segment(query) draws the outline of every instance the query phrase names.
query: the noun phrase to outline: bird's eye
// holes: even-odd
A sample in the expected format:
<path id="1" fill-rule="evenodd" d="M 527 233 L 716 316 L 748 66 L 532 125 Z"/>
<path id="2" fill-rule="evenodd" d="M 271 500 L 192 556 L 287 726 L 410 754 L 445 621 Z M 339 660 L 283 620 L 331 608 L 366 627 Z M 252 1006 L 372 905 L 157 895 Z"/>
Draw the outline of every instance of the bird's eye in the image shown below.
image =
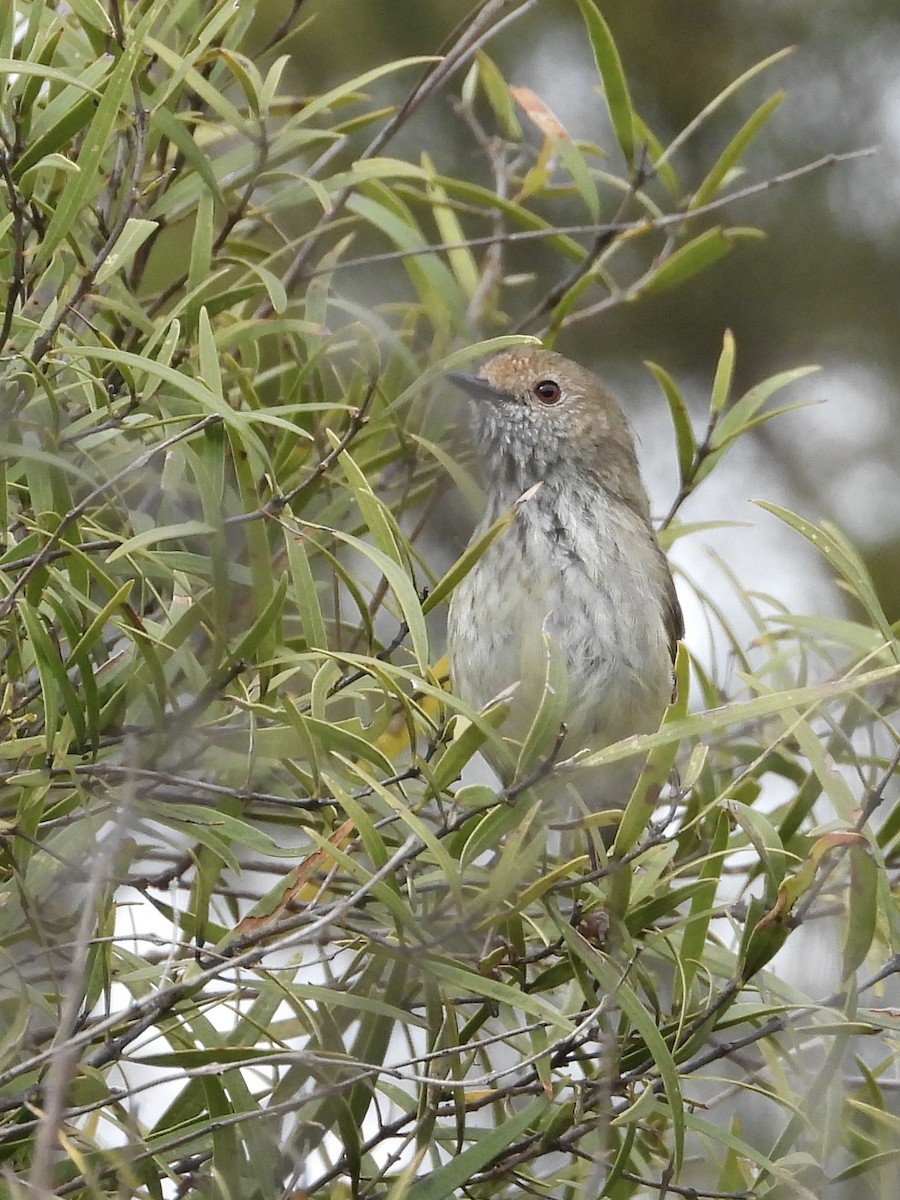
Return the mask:
<path id="1" fill-rule="evenodd" d="M 561 397 L 561 390 L 559 384 L 553 380 L 548 379 L 536 383 L 533 388 L 533 393 L 542 404 L 547 405 L 552 405 L 557 403 Z"/>

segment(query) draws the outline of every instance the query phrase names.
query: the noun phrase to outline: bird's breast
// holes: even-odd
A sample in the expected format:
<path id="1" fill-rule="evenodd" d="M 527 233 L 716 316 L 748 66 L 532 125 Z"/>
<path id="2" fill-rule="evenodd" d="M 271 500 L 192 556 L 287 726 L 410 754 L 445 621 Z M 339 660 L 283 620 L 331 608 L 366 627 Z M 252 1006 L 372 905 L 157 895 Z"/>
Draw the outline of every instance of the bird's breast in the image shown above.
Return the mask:
<path id="1" fill-rule="evenodd" d="M 516 700 L 504 731 L 520 739 L 527 731 L 546 686 L 548 655 L 558 654 L 564 664 L 567 688 L 565 711 L 570 748 L 610 741 L 657 726 L 671 690 L 671 665 L 654 572 L 658 571 L 658 554 L 649 530 L 637 517 L 601 497 L 575 498 L 552 504 L 538 504 L 540 492 L 519 513 L 457 589 L 451 608 L 449 647 L 454 686 L 465 701 L 481 708 L 501 690 L 517 682 Z"/>

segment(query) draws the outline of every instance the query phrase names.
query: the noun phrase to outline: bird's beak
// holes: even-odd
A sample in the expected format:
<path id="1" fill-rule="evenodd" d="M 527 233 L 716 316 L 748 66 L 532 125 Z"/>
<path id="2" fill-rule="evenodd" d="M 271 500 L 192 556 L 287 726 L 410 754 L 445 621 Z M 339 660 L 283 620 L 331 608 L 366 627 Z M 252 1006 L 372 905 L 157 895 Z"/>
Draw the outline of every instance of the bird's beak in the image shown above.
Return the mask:
<path id="1" fill-rule="evenodd" d="M 484 400 L 496 402 L 507 399 L 506 393 L 479 377 L 463 373 L 453 372 L 447 372 L 445 376 L 471 398 L 479 401 Z"/>

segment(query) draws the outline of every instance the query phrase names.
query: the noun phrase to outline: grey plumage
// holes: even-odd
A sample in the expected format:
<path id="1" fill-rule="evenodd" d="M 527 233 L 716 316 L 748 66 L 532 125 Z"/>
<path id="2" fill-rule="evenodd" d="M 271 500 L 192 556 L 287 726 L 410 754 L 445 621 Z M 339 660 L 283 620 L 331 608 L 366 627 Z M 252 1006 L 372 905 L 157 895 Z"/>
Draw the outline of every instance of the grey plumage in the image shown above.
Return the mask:
<path id="1" fill-rule="evenodd" d="M 628 735 L 655 729 L 672 694 L 672 660 L 684 626 L 670 571 L 652 530 L 648 498 L 640 478 L 632 436 L 617 402 L 590 372 L 557 354 L 529 347 L 501 353 L 486 363 L 475 378 L 456 378 L 476 400 L 476 442 L 485 467 L 486 508 L 474 536 L 478 537 L 529 488 L 540 487 L 458 587 L 451 603 L 448 636 L 452 684 L 461 698 L 480 709 L 506 687 L 518 685 L 502 733 L 514 743 L 524 740 L 545 688 L 547 653 L 560 655 L 568 690 L 563 709 L 568 732 L 563 754 L 599 749 Z M 566 778 L 588 808 L 623 805 L 640 765 L 632 759 L 615 770 L 581 771 Z M 516 752 L 487 754 L 508 783 Z"/>

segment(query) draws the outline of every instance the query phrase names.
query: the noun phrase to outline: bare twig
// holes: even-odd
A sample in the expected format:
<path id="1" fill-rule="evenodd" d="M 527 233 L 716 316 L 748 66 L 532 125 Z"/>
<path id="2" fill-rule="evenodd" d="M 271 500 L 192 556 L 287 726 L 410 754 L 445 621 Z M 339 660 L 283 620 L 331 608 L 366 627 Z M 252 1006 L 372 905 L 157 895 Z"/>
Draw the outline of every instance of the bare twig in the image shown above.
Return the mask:
<path id="1" fill-rule="evenodd" d="M 568 731 L 566 724 L 562 723 L 559 727 L 552 747 L 543 760 L 535 766 L 533 770 L 521 780 L 515 781 L 498 793 L 498 800 L 503 802 L 510 803 L 522 793 L 540 782 L 552 773 L 560 756 Z"/>
<path id="2" fill-rule="evenodd" d="M 657 1191 L 662 1195 L 667 1191 L 685 1197 L 689 1200 L 745 1200 L 755 1194 L 748 1190 L 736 1191 L 726 1191 L 708 1190 L 691 1186 L 682 1186 L 673 1184 L 670 1180 L 655 1181 L 644 1178 L 626 1170 L 622 1170 L 619 1174 L 625 1179 L 646 1188 Z"/>
<path id="3" fill-rule="evenodd" d="M 861 832 L 885 798 L 886 789 L 900 768 L 900 746 L 898 746 L 879 780 L 870 791 L 862 810 L 854 826 L 855 832 Z"/>
<path id="4" fill-rule="evenodd" d="M 782 1032 L 791 1025 L 824 1009 L 839 1009 L 846 1001 L 846 994 L 841 990 L 814 1005 L 805 1006 L 791 1013 L 772 1017 L 742 1037 L 714 1044 L 702 1050 L 678 1067 L 682 1075 L 692 1074 L 712 1062 L 729 1057 L 739 1050 Z M 862 995 L 885 979 L 900 973 L 900 955 L 896 955 L 869 979 L 859 986 L 858 994 Z M 665 1089 L 661 1079 L 653 1081 L 654 1090 L 661 1091 Z"/>
<path id="5" fill-rule="evenodd" d="M 544 229 L 533 229 L 493 233 L 452 242 L 430 242 L 426 247 L 389 251 L 331 263 L 326 267 L 304 270 L 305 279 L 335 271 L 369 266 L 437 252 L 491 245 L 498 241 L 506 245 L 528 243 L 564 235 L 570 236 L 585 235 L 608 238 L 624 234 L 650 233 L 673 227 L 681 227 L 697 218 L 715 214 L 734 204 L 762 193 L 772 188 L 793 182 L 805 176 L 841 163 L 871 156 L 878 152 L 878 147 L 869 147 L 849 152 L 829 155 L 727 194 L 691 210 L 616 224 L 580 224 L 548 226 Z"/>

